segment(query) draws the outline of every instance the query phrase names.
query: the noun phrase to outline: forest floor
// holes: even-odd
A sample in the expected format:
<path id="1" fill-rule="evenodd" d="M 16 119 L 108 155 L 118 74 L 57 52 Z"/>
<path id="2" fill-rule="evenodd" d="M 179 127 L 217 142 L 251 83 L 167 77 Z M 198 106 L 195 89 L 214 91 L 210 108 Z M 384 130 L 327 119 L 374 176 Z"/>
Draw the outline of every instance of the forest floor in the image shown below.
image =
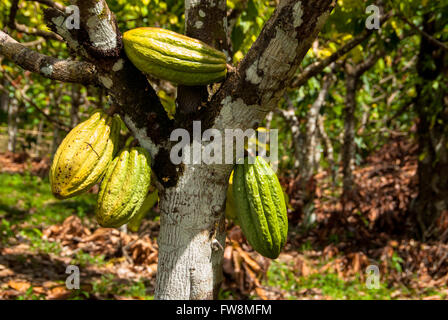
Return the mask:
<path id="1" fill-rule="evenodd" d="M 290 207 L 288 211 L 290 223 L 287 245 L 278 259 L 272 261 L 259 255 L 248 246 L 239 228 L 229 224 L 223 267 L 225 278 L 219 297 L 225 299 L 448 299 L 448 245 L 443 242 L 422 242 L 418 240 L 407 208 L 416 192 L 416 146 L 399 139 L 391 142 L 369 158 L 354 173 L 357 188 L 350 203 L 342 204 L 340 200 L 340 185 L 333 183 L 328 172 L 319 173 L 310 184 L 316 194 L 308 225 L 304 226 L 302 195 L 298 187 L 300 176 L 282 177 L 281 181 L 289 197 Z M 49 159 L 31 159 L 25 154 L 0 154 L 0 299 L 152 299 L 157 268 L 157 239 L 159 227 L 158 217 L 144 221 L 137 234 L 115 229 L 99 228 L 93 216 L 96 189 L 75 198 L 61 201 L 52 197 L 47 177 Z M 80 290 L 68 290 L 65 283 L 68 276 L 66 269 L 68 265 L 78 266 L 80 271 Z M 378 278 L 367 272 L 367 267 L 378 271 Z M 440 221 L 446 229 L 447 218 Z"/>

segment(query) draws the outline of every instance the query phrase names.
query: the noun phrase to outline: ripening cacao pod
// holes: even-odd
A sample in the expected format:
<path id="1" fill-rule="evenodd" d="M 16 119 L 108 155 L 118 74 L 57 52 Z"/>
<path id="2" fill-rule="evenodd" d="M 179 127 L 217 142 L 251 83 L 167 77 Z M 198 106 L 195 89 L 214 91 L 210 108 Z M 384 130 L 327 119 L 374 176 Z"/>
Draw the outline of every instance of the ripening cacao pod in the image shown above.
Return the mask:
<path id="1" fill-rule="evenodd" d="M 149 193 L 146 197 L 139 210 L 130 220 L 127 224 L 128 231 L 129 230 L 133 232 L 137 232 L 139 229 L 145 216 L 146 216 L 150 209 L 157 203 L 158 199 L 158 191 L 157 189 L 154 191 Z"/>
<path id="2" fill-rule="evenodd" d="M 56 152 L 51 166 L 49 175 L 52 192 L 57 198 L 62 199 L 71 197 L 87 191 L 102 178 L 105 172 L 107 167 L 112 160 L 118 144 L 121 125 L 121 121 L 118 115 L 114 116 L 110 116 L 101 111 L 97 111 L 92 114 L 90 118 L 79 124 L 69 132 L 60 145 Z"/>
<path id="3" fill-rule="evenodd" d="M 99 224 L 103 227 L 118 227 L 128 222 L 140 209 L 147 195 L 150 185 L 151 170 L 150 165 L 151 163 L 150 156 L 146 150 L 140 147 L 135 147 L 131 148 L 124 148 L 114 159 L 109 166 L 99 189 L 96 211 L 96 218 Z"/>
<path id="4" fill-rule="evenodd" d="M 233 196 L 236 209 L 237 218 L 243 232 L 251 246 L 259 253 L 269 258 L 274 259 L 278 257 L 282 248 L 286 242 L 287 236 L 288 224 L 286 206 L 281 186 L 276 175 L 269 165 L 262 157 L 256 157 L 253 164 L 249 164 L 246 157 L 244 164 L 238 164 L 235 166 L 233 179 Z"/>
<path id="5" fill-rule="evenodd" d="M 154 77 L 171 81 L 178 84 L 187 85 L 203 85 L 223 80 L 227 72 L 226 61 L 226 56 L 221 52 L 199 40 L 182 35 L 169 30 L 151 27 L 142 27 L 127 31 L 123 35 L 123 40 L 125 52 L 128 57 L 135 66 L 141 71 Z"/>

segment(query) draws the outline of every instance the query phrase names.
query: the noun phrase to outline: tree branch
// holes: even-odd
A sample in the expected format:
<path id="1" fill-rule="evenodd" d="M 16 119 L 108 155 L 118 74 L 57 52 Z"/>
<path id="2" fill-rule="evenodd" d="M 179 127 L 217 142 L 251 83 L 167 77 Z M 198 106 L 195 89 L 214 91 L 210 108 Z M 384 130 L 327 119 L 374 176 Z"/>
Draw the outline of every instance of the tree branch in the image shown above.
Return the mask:
<path id="1" fill-rule="evenodd" d="M 6 71 L 2 69 L 4 73 L 5 77 L 8 81 L 20 94 L 20 96 L 24 102 L 28 102 L 30 104 L 40 113 L 52 124 L 62 130 L 66 132 L 70 130 L 65 124 L 55 119 L 49 115 L 43 110 L 30 98 L 26 95 L 25 90 L 21 89 L 6 72 Z"/>
<path id="2" fill-rule="evenodd" d="M 353 66 L 348 63 L 346 63 L 346 70 L 348 74 L 352 75 L 356 78 L 358 78 L 375 64 L 381 57 L 385 55 L 385 51 L 383 50 L 379 50 L 372 54 L 366 59 L 362 62 L 358 64 L 355 66 Z"/>
<path id="3" fill-rule="evenodd" d="M 27 0 L 25 1 L 33 2 L 37 2 L 45 5 L 49 7 L 50 7 L 63 11 L 65 11 L 65 6 L 57 2 L 50 0 Z"/>
<path id="4" fill-rule="evenodd" d="M 33 27 L 29 27 L 25 25 L 17 23 L 15 20 L 17 14 L 18 8 L 18 4 L 19 0 L 13 0 L 11 7 L 9 16 L 8 25 L 11 29 L 15 29 L 19 32 L 31 35 L 43 37 L 47 39 L 51 39 L 60 41 L 63 39 L 59 35 L 52 32 L 50 32 L 38 29 Z"/>
<path id="5" fill-rule="evenodd" d="M 209 1 L 207 0 L 185 0 L 185 20 L 186 34 L 191 37 L 198 39 L 219 50 L 227 50 L 228 47 L 226 34 L 227 26 L 226 0 Z"/>
<path id="6" fill-rule="evenodd" d="M 10 28 L 14 28 L 15 18 L 17 14 L 18 8 L 18 4 L 19 0 L 12 0 L 11 6 L 8 19 L 8 25 Z"/>
<path id="7" fill-rule="evenodd" d="M 88 60 L 95 60 L 90 58 L 88 53 L 82 45 L 80 38 L 82 33 L 79 29 L 73 28 L 68 28 L 65 22 L 68 16 L 65 12 L 55 8 L 51 7 L 44 10 L 44 19 L 48 27 L 54 32 L 61 36 L 66 43 L 71 54 L 80 56 Z"/>
<path id="8" fill-rule="evenodd" d="M 448 51 L 448 46 L 444 43 L 440 41 L 435 38 L 419 28 L 405 17 L 403 14 L 399 13 L 398 16 L 401 20 L 410 26 L 411 28 L 419 33 L 431 43 L 439 47 L 445 51 Z"/>
<path id="9" fill-rule="evenodd" d="M 82 62 L 67 60 L 63 60 L 41 54 L 27 48 L 22 45 L 1 30 L 0 32 L 0 53 L 10 60 L 23 68 L 23 69 L 38 73 L 47 78 L 67 82 L 72 82 L 86 84 L 97 84 L 97 71 L 94 65 L 86 62 Z"/>
<path id="10" fill-rule="evenodd" d="M 160 181 L 167 181 L 164 186 L 175 184 L 177 179 L 164 179 L 166 175 L 176 177 L 177 173 L 176 168 L 169 159 L 169 138 L 174 124 L 168 117 L 156 93 L 149 83 L 145 75 L 134 66 L 124 53 L 121 34 L 118 29 L 115 17 L 111 12 L 105 0 L 79 0 L 77 3 L 82 17 L 80 29 L 75 31 L 67 30 L 64 24 L 64 13 L 52 8 L 46 9 L 46 20 L 50 22 L 53 28 L 66 39 L 70 47 L 87 59 L 94 62 L 98 69 L 98 81 L 110 95 L 115 105 L 119 107 L 118 112 L 127 126 L 138 140 L 141 146 L 149 151 L 153 160 L 153 169 Z"/>
<path id="11" fill-rule="evenodd" d="M 115 16 L 110 10 L 107 4 L 106 0 L 79 0 L 77 3 L 80 9 L 81 23 L 81 29 L 86 33 L 82 38 L 82 45 L 93 58 L 100 59 L 111 58 L 115 60 L 119 57 L 122 49 L 121 35 L 118 28 Z"/>
<path id="12" fill-rule="evenodd" d="M 287 109 L 283 109 L 279 108 L 275 110 L 276 113 L 282 117 L 288 122 L 295 125 L 299 126 L 300 122 L 299 118 L 295 115 L 295 108 L 293 103 L 287 94 L 285 92 L 284 97 L 288 108 Z"/>
<path id="13" fill-rule="evenodd" d="M 232 44 L 230 40 L 233 29 L 238 19 L 247 7 L 248 3 L 248 0 L 241 0 L 236 7 L 228 11 L 227 18 L 228 25 L 227 28 L 227 37 L 229 40 L 229 57 L 233 57 L 234 51 Z"/>
<path id="14" fill-rule="evenodd" d="M 217 129 L 234 128 L 245 129 L 258 126 L 267 113 L 275 108 L 286 87 L 285 83 L 290 81 L 314 39 L 323 26 L 333 7 L 332 0 L 315 0 L 306 2 L 291 0 L 280 1 L 280 3 L 271 17 L 267 22 L 257 39 L 234 73 L 229 75 L 221 88 L 213 97 L 211 104 L 219 110 L 211 112 L 213 119 L 210 120 Z"/>
<path id="15" fill-rule="evenodd" d="M 122 47 L 121 34 L 118 29 L 117 23 L 115 17 L 109 8 L 105 0 L 79 0 L 77 4 L 79 8 L 81 19 L 79 28 L 68 28 L 65 22 L 69 14 L 57 8 L 51 7 L 44 10 L 44 18 L 50 29 L 61 36 L 67 43 L 70 49 L 75 53 L 90 61 L 94 62 L 101 67 L 110 68 L 113 63 L 117 61 L 121 53 Z"/>
<path id="16" fill-rule="evenodd" d="M 322 86 L 317 98 L 313 103 L 311 108 L 320 110 L 320 109 L 323 105 L 327 96 L 329 89 L 331 85 L 334 80 L 333 78 L 333 74 L 327 74 L 323 77 L 322 82 Z"/>
<path id="17" fill-rule="evenodd" d="M 59 41 L 62 41 L 62 37 L 52 32 L 49 32 L 32 27 L 29 27 L 25 25 L 20 24 L 16 22 L 15 22 L 13 26 L 10 27 L 22 33 L 24 33 L 30 35 L 42 37 L 47 39 L 51 39 Z"/>
<path id="18" fill-rule="evenodd" d="M 30 47 L 41 44 L 45 42 L 45 39 L 41 38 L 39 39 L 37 39 L 33 41 L 27 42 L 22 42 L 21 44 L 25 47 Z"/>
<path id="19" fill-rule="evenodd" d="M 227 27 L 226 8 L 226 0 L 219 0 L 212 2 L 205 0 L 185 0 L 185 28 L 187 36 L 198 39 L 219 50 L 223 50 L 224 52 L 228 52 L 228 47 L 226 31 Z M 208 95 L 207 86 L 178 86 L 177 97 L 178 110 L 181 115 L 186 115 L 193 114 L 199 110 L 202 103 L 208 101 Z"/>
<path id="20" fill-rule="evenodd" d="M 315 76 L 321 72 L 326 67 L 350 51 L 354 48 L 372 35 L 375 29 L 366 29 L 363 31 L 348 42 L 338 50 L 329 57 L 323 60 L 319 60 L 309 65 L 299 74 L 294 77 L 288 86 L 292 88 L 298 88 L 302 86 L 307 80 Z M 380 19 L 380 25 L 384 24 L 392 15 L 390 11 Z"/>

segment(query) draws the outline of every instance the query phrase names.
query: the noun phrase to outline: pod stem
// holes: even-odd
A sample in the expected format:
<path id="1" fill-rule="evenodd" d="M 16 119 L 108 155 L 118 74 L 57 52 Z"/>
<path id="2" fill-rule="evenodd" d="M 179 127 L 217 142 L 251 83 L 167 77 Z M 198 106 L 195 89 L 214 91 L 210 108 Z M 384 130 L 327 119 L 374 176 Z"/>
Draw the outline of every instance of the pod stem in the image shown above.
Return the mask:
<path id="1" fill-rule="evenodd" d="M 131 149 L 133 147 L 139 146 L 139 142 L 137 138 L 136 140 L 135 137 L 130 143 L 129 145 Z"/>
<path id="2" fill-rule="evenodd" d="M 113 116 L 114 114 L 118 112 L 118 105 L 116 104 L 112 104 L 114 105 L 110 105 L 112 106 L 106 110 L 105 109 L 105 113 L 109 115 L 109 116 Z"/>

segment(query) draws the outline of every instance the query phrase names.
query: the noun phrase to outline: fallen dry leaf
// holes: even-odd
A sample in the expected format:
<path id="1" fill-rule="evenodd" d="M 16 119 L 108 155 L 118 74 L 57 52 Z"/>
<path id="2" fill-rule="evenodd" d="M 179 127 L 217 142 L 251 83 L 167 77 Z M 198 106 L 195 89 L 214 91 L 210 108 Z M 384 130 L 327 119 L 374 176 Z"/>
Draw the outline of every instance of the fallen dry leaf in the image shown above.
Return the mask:
<path id="1" fill-rule="evenodd" d="M 25 293 L 31 286 L 31 284 L 27 281 L 23 281 L 17 280 L 19 281 L 11 280 L 8 283 L 9 287 L 10 287 L 20 292 L 21 293 Z"/>
<path id="2" fill-rule="evenodd" d="M 51 289 L 50 290 L 48 296 L 47 294 L 47 299 L 52 300 L 59 300 L 66 299 L 73 293 L 64 286 L 58 286 L 60 287 L 55 287 Z"/>
<path id="3" fill-rule="evenodd" d="M 44 288 L 39 286 L 40 287 L 33 287 L 33 293 L 39 295 L 43 294 L 47 291 Z"/>

